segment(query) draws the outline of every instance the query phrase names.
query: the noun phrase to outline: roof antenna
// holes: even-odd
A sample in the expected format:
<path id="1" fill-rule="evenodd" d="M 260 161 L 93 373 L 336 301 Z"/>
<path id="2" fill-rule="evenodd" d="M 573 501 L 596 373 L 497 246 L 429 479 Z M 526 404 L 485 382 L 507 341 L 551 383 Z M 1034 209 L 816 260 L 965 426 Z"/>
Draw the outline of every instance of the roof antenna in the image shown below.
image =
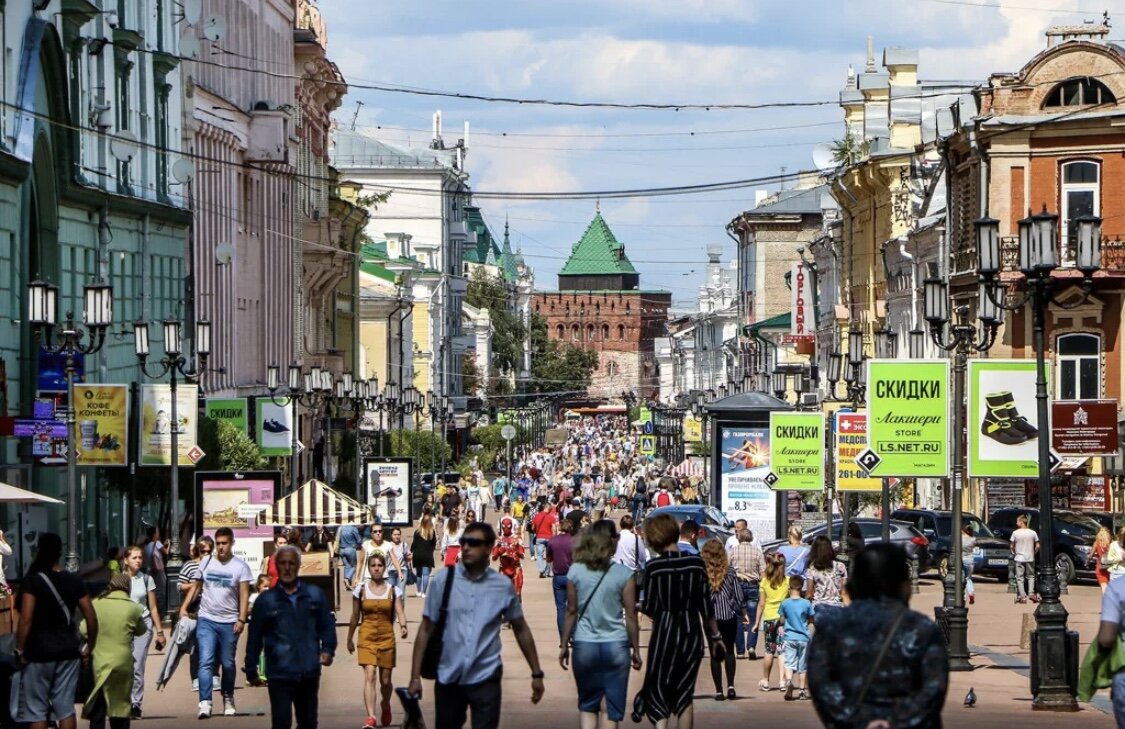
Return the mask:
<path id="1" fill-rule="evenodd" d="M 365 104 L 360 100 L 356 100 L 356 107 L 351 124 L 351 131 L 355 131 L 358 117 L 361 107 Z"/>
<path id="2" fill-rule="evenodd" d="M 600 198 L 599 196 L 596 200 L 595 208 L 596 214 L 600 214 L 601 210 L 600 205 Z"/>

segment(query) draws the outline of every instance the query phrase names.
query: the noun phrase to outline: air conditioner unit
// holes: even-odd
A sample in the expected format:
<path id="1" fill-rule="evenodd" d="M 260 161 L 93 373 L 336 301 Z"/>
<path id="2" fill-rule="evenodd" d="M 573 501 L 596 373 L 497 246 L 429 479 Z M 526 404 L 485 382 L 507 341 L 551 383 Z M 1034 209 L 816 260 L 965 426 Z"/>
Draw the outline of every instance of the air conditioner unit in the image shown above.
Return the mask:
<path id="1" fill-rule="evenodd" d="M 289 163 L 289 117 L 286 112 L 259 108 L 266 105 L 260 101 L 250 113 L 249 136 L 246 160 L 250 162 L 266 162 Z"/>

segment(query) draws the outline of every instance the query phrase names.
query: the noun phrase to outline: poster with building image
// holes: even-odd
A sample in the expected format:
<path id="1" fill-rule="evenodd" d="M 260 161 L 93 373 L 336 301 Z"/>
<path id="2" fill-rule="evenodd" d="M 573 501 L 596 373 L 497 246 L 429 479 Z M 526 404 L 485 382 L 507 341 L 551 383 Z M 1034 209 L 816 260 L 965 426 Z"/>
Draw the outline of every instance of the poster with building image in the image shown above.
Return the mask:
<path id="1" fill-rule="evenodd" d="M 408 526 L 412 523 L 411 512 L 411 459 L 372 458 L 364 460 L 365 494 L 366 504 L 381 524 L 389 526 Z"/>
<path id="2" fill-rule="evenodd" d="M 265 522 L 266 510 L 273 505 L 281 482 L 280 471 L 255 471 L 250 472 L 196 472 L 195 477 L 195 503 L 193 536 L 205 534 L 214 538 L 215 530 L 221 527 L 231 528 L 234 532 L 236 554 L 248 560 L 254 575 L 260 571 L 264 543 L 272 541 L 275 525 Z"/>
<path id="3" fill-rule="evenodd" d="M 771 539 L 776 536 L 777 524 L 777 494 L 766 484 L 766 478 L 770 471 L 770 432 L 768 427 L 724 425 L 719 428 L 719 445 L 720 449 L 718 469 L 719 495 L 719 507 L 730 520 L 745 519 L 757 539 Z"/>
<path id="4" fill-rule="evenodd" d="M 142 413 L 139 419 L 139 465 L 172 465 L 171 443 L 173 426 L 177 429 L 178 462 L 180 466 L 190 466 L 194 463 L 188 456 L 188 452 L 197 445 L 198 404 L 198 387 L 193 384 L 179 384 L 177 388 L 176 406 L 173 413 L 171 389 L 168 384 L 145 384 L 141 386 Z"/>

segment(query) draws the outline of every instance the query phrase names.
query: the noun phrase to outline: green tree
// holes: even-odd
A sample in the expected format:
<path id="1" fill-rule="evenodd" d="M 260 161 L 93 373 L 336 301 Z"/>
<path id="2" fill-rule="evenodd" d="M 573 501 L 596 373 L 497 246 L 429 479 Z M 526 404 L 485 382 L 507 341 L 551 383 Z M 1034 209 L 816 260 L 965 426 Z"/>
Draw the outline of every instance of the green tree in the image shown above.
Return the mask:
<path id="1" fill-rule="evenodd" d="M 501 279 L 491 276 L 482 268 L 476 268 L 469 281 L 465 298 L 465 302 L 476 309 L 488 309 L 493 329 L 492 344 L 492 355 L 490 379 L 495 379 L 495 375 L 510 374 L 517 371 L 521 365 L 527 332 L 526 328 L 518 313 L 511 310 L 507 285 Z"/>
<path id="2" fill-rule="evenodd" d="M 532 382 L 528 385 L 533 392 L 555 392 L 578 393 L 585 392 L 590 385 L 591 377 L 598 360 L 597 352 L 583 349 L 572 344 L 550 339 L 546 319 L 532 312 L 531 335 L 532 359 Z"/>
<path id="3" fill-rule="evenodd" d="M 427 465 L 421 470 L 428 470 L 428 464 L 432 454 L 435 463 L 439 463 L 443 458 L 449 463 L 452 458 L 452 448 L 442 437 L 440 431 L 435 433 L 427 430 L 395 430 L 390 433 L 391 456 L 399 458 L 416 458 L 419 462 Z"/>
<path id="4" fill-rule="evenodd" d="M 227 421 L 217 421 L 217 436 L 218 456 L 220 469 L 226 471 L 242 471 L 257 470 L 265 468 L 267 461 L 261 454 L 258 446 L 243 430 Z"/>

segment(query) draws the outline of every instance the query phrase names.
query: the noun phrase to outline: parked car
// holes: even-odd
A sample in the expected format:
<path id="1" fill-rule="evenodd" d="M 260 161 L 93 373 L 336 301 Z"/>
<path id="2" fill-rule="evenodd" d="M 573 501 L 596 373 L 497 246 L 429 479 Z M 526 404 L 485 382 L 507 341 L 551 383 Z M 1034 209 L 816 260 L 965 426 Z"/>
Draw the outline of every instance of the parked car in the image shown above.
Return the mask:
<path id="1" fill-rule="evenodd" d="M 931 560 L 928 549 L 928 540 L 918 529 L 908 522 L 891 520 L 890 525 L 890 537 L 892 543 L 897 543 L 905 549 L 909 558 L 917 556 L 919 565 L 919 575 L 929 569 Z M 882 524 L 880 519 L 866 518 L 857 518 L 850 521 L 858 524 L 866 544 L 872 544 L 882 541 Z M 819 524 L 804 533 L 802 541 L 809 545 L 816 536 L 825 534 L 826 528 L 824 524 Z M 786 539 L 762 541 L 762 550 L 768 553 L 787 543 Z M 841 520 L 835 520 L 832 527 L 831 539 L 838 547 L 843 524 Z"/>
<path id="2" fill-rule="evenodd" d="M 1094 579 L 1093 565 L 1088 562 L 1099 526 L 1097 522 L 1082 513 L 1068 510 L 1054 509 L 1053 514 L 1053 537 L 1052 541 L 1056 568 L 1060 580 L 1069 583 L 1078 578 Z M 1041 539 L 1045 538 L 1040 529 L 1039 512 L 1038 508 L 1003 508 L 993 513 L 988 522 L 989 529 L 999 538 L 1009 539 L 1016 528 L 1016 518 L 1025 513 L 1029 518 L 1029 527 L 1038 533 Z"/>
<path id="3" fill-rule="evenodd" d="M 700 527 L 697 545 L 701 548 L 708 541 L 712 539 L 719 539 L 722 544 L 734 533 L 734 524 L 721 512 L 713 506 L 705 505 L 677 505 L 656 508 L 647 512 L 645 516 L 646 520 L 662 514 L 671 514 L 680 524 L 689 519 L 695 521 Z"/>
<path id="4" fill-rule="evenodd" d="M 1112 535 L 1116 535 L 1117 531 L 1122 525 L 1121 517 L 1117 516 L 1110 512 L 1100 511 L 1090 511 L 1092 512 L 1082 511 L 1081 514 L 1092 519 L 1098 523 L 1100 527 L 1104 527 L 1108 529 Z"/>
<path id="5" fill-rule="evenodd" d="M 930 563 L 943 579 L 951 568 L 950 558 L 953 542 L 952 511 L 921 509 L 899 509 L 892 513 L 892 519 L 911 523 L 927 538 Z M 1009 542 L 995 536 L 976 515 L 965 513 L 962 517 L 964 525 L 968 526 L 976 541 L 973 553 L 973 564 L 974 576 L 988 576 L 1007 581 L 1010 550 Z"/>

